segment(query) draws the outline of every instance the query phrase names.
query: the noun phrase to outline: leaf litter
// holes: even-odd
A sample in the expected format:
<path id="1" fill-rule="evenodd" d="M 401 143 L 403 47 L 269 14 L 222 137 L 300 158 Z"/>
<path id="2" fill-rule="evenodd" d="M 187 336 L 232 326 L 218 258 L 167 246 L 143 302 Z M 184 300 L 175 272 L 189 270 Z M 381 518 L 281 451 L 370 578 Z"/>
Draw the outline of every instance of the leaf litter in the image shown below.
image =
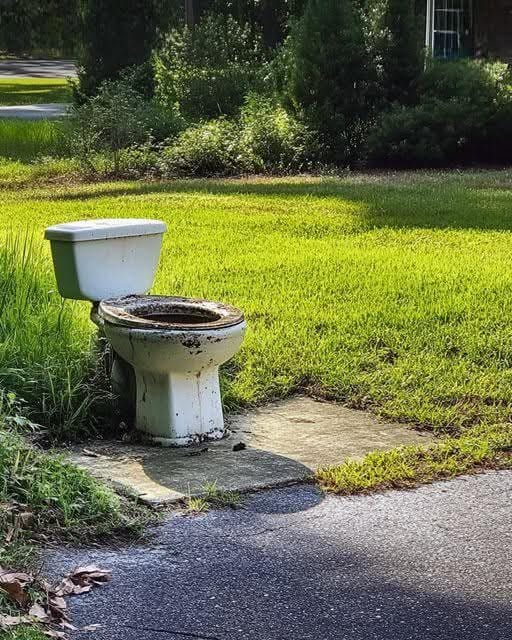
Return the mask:
<path id="1" fill-rule="evenodd" d="M 66 631 L 77 630 L 70 620 L 67 610 L 67 603 L 66 598 L 81 595 L 90 591 L 95 587 L 105 585 L 111 578 L 111 572 L 93 565 L 81 566 L 69 573 L 56 585 L 51 585 L 45 580 L 33 574 L 11 571 L 0 567 L 0 588 L 7 596 L 20 610 L 19 615 L 0 615 L 0 629 L 5 630 L 23 624 L 40 624 L 43 628 L 42 633 L 50 637 L 64 640 L 68 638 Z M 94 631 L 99 625 L 90 625 L 81 629 L 83 631 Z"/>

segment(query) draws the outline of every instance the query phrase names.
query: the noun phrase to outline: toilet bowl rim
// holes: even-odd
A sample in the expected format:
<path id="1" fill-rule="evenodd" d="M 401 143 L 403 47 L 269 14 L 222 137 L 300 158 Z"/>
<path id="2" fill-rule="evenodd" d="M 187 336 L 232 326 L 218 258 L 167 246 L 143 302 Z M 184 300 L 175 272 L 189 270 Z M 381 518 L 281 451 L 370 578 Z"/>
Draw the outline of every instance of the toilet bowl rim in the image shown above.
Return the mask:
<path id="1" fill-rule="evenodd" d="M 193 331 L 201 332 L 232 327 L 245 323 L 245 319 L 242 311 L 233 306 L 218 302 L 203 299 L 156 295 L 133 295 L 104 300 L 99 303 L 98 310 L 98 317 L 105 323 L 116 326 L 147 331 L 148 330 L 176 332 L 184 331 L 188 332 Z M 190 307 L 216 314 L 219 318 L 215 320 L 192 324 L 159 322 L 138 316 L 136 312 L 142 309 L 152 309 L 158 312 L 168 310 L 169 305 L 177 307 Z"/>

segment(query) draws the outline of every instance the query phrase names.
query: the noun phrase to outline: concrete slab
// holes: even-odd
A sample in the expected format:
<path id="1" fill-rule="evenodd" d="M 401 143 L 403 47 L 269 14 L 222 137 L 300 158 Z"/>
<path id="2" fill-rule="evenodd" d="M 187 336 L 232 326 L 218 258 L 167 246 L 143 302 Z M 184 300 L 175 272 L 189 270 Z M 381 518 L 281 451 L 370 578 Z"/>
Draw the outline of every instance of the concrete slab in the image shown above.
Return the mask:
<path id="1" fill-rule="evenodd" d="M 15 118 L 29 120 L 36 120 L 62 118 L 66 116 L 69 105 L 65 103 L 50 103 L 46 104 L 41 104 L 14 106 L 0 106 L 0 118 Z"/>
<path id="2" fill-rule="evenodd" d="M 71 451 L 69 455 L 72 461 L 98 477 L 122 487 L 149 503 L 159 505 L 179 500 L 189 495 L 200 495 L 206 483 L 215 481 L 220 489 L 244 491 L 281 486 L 302 481 L 311 475 L 317 468 L 340 463 L 348 458 L 359 458 L 374 450 L 384 450 L 407 444 L 426 444 L 433 438 L 430 434 L 409 428 L 405 425 L 381 422 L 369 413 L 352 410 L 334 403 L 321 402 L 305 397 L 293 397 L 252 411 L 230 417 L 228 423 L 232 434 L 222 441 L 185 449 L 171 449 L 118 442 L 94 442 L 83 449 Z"/>

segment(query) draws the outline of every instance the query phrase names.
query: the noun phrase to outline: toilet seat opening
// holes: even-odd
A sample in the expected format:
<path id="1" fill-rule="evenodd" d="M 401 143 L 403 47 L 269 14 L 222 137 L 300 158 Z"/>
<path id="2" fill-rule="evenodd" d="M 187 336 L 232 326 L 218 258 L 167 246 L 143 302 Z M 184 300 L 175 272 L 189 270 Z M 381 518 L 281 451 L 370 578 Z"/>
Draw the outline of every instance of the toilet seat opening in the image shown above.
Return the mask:
<path id="1" fill-rule="evenodd" d="M 138 317 L 149 321 L 161 324 L 176 325 L 184 324 L 185 325 L 198 325 L 215 322 L 221 319 L 220 315 L 209 310 L 205 309 L 199 309 L 195 307 L 180 307 L 168 311 L 162 310 L 146 313 L 139 313 L 133 314 Z"/>

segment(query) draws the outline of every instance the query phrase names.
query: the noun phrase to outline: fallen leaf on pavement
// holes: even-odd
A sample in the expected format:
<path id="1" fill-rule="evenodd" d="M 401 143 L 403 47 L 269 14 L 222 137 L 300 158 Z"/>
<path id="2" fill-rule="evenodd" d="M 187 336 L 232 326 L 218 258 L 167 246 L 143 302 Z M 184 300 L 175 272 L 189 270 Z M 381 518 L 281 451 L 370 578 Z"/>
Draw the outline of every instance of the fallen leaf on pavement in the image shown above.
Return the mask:
<path id="1" fill-rule="evenodd" d="M 29 612 L 28 611 L 29 616 L 35 617 L 40 622 L 49 622 L 50 619 L 45 609 L 39 604 L 35 604 L 30 607 Z"/>

